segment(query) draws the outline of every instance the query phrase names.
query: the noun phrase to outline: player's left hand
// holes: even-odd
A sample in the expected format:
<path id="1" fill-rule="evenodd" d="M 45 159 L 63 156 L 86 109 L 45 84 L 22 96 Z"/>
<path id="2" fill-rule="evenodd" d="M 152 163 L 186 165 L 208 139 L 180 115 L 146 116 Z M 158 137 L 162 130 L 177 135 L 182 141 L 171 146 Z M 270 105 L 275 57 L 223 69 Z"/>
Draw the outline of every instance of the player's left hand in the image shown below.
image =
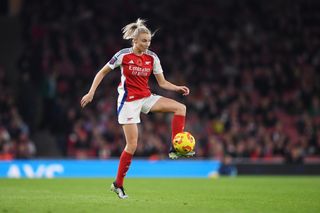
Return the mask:
<path id="1" fill-rule="evenodd" d="M 184 97 L 185 96 L 189 95 L 190 91 L 188 87 L 184 86 L 178 86 L 177 92 L 181 93 Z"/>

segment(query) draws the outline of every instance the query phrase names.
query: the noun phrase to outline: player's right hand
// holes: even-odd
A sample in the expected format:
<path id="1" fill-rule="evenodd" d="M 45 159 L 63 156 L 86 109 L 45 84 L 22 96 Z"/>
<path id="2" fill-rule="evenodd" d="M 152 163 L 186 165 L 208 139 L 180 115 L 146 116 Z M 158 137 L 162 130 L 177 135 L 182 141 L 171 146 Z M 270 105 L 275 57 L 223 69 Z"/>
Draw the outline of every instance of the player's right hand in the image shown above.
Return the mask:
<path id="1" fill-rule="evenodd" d="M 87 93 L 87 94 L 83 96 L 80 103 L 82 108 L 84 108 L 87 104 L 91 102 L 93 98 L 93 95 L 89 93 Z"/>

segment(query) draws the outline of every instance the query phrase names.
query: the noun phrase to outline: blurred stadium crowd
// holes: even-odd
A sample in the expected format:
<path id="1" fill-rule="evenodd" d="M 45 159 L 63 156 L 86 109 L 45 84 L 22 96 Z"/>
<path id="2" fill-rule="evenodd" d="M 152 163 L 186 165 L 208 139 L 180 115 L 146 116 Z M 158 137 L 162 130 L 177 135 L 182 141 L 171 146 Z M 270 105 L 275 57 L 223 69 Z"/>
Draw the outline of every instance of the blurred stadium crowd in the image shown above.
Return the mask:
<path id="1" fill-rule="evenodd" d="M 197 156 L 201 158 L 211 158 L 222 159 L 226 157 L 272 160 L 277 159 L 284 160 L 289 163 L 300 163 L 320 156 L 320 2 L 308 0 L 304 1 L 236 1 L 212 1 L 208 0 L 194 1 L 140 1 L 136 0 L 108 1 L 79 1 L 33 0 L 25 2 L 20 16 L 22 25 L 23 50 L 17 65 L 19 76 L 19 88 L 12 88 L 6 79 L 6 71 L 0 69 L 1 90 L 0 97 L 0 154 L 2 158 L 27 158 L 39 156 L 31 139 L 34 133 L 44 130 L 50 130 L 63 157 L 106 159 L 119 156 L 125 143 L 121 127 L 117 122 L 116 111 L 117 85 L 120 81 L 120 71 L 116 70 L 107 75 L 97 92 L 94 100 L 87 109 L 81 109 L 79 103 L 81 97 L 87 92 L 95 74 L 118 50 L 131 44 L 122 40 L 121 28 L 139 17 L 148 19 L 147 25 L 154 30 L 158 29 L 151 44 L 151 49 L 157 53 L 160 59 L 167 79 L 177 84 L 190 86 L 191 94 L 186 97 L 159 89 L 153 77 L 150 83 L 153 92 L 162 95 L 173 98 L 186 104 L 188 108 L 186 130 L 192 133 L 197 141 Z M 142 123 L 139 127 L 141 131 L 136 155 L 153 159 L 166 158 L 170 142 L 171 128 L 171 115 L 153 114 L 148 116 L 142 115 Z M 18 89 L 17 95 L 12 94 Z"/>

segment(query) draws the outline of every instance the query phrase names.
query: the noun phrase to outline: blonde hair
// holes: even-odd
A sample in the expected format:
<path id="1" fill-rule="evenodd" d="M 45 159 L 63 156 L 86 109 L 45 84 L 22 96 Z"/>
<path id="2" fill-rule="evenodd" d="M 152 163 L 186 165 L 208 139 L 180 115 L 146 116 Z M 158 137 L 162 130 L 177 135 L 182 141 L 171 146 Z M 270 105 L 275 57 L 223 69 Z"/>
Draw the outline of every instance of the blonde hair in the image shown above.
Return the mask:
<path id="1" fill-rule="evenodd" d="M 149 33 L 153 38 L 154 33 L 150 33 L 152 32 L 147 28 L 145 24 L 146 20 L 138 18 L 136 21 L 136 22 L 131 23 L 122 28 L 123 38 L 123 39 L 127 40 L 131 40 L 137 38 L 137 36 L 141 33 Z"/>

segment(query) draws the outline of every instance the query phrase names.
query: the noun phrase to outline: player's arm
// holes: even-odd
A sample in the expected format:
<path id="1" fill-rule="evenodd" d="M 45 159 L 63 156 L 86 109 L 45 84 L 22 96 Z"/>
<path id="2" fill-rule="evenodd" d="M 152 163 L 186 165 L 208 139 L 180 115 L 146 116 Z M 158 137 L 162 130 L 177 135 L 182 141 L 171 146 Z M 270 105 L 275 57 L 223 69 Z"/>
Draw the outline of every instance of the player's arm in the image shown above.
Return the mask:
<path id="1" fill-rule="evenodd" d="M 88 93 L 82 97 L 80 104 L 81 104 L 81 107 L 85 107 L 87 104 L 91 102 L 94 96 L 96 90 L 99 85 L 106 74 L 110 72 L 112 70 L 107 63 L 96 75 L 93 81 L 90 89 Z"/>
<path id="2" fill-rule="evenodd" d="M 164 73 L 157 73 L 159 74 L 155 74 L 155 77 L 159 86 L 164 89 L 174 91 L 183 94 L 184 96 L 188 95 L 190 91 L 188 87 L 184 86 L 178 86 L 166 80 L 163 74 Z"/>

